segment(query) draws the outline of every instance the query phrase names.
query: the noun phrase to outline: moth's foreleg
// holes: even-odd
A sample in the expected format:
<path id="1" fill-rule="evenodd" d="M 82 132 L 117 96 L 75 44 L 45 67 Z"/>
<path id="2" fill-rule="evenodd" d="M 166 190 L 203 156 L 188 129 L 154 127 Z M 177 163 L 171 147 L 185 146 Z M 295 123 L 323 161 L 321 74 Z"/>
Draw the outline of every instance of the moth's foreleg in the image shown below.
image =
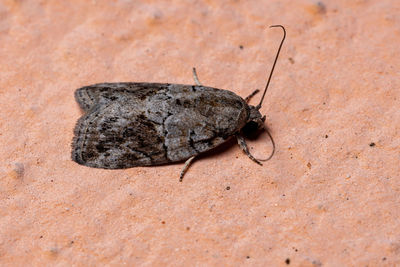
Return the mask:
<path id="1" fill-rule="evenodd" d="M 259 89 L 257 89 L 250 94 L 250 95 L 245 98 L 246 103 L 248 103 L 252 97 L 256 95 L 259 91 Z"/>
<path id="2" fill-rule="evenodd" d="M 237 141 L 240 147 L 249 158 L 258 164 L 262 166 L 262 163 L 260 162 L 255 158 L 250 153 L 245 140 L 244 137 L 239 134 L 236 134 Z"/>
<path id="3" fill-rule="evenodd" d="M 194 156 L 190 157 L 190 158 L 186 160 L 185 164 L 181 172 L 179 181 L 182 182 L 184 174 L 185 174 L 191 163 L 194 159 L 197 156 Z"/>
<path id="4" fill-rule="evenodd" d="M 196 85 L 201 86 L 202 86 L 202 85 L 199 80 L 197 75 L 196 68 L 193 67 L 192 72 L 193 70 L 193 77 L 196 84 Z"/>

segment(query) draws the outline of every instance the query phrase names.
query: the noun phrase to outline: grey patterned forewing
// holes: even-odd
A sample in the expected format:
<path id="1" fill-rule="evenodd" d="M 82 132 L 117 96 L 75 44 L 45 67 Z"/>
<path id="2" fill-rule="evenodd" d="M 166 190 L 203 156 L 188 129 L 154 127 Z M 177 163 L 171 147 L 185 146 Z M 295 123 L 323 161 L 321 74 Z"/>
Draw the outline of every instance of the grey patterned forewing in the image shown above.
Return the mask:
<path id="1" fill-rule="evenodd" d="M 229 91 L 207 87 L 186 85 L 143 83 L 108 83 L 84 87 L 77 90 L 75 94 L 77 100 L 82 109 L 86 112 L 79 120 L 75 128 L 75 135 L 72 146 L 72 159 L 81 164 L 92 167 L 114 169 L 163 164 L 170 162 L 181 161 L 215 147 L 240 130 L 246 122 L 249 115 L 249 108 L 242 98 Z"/>

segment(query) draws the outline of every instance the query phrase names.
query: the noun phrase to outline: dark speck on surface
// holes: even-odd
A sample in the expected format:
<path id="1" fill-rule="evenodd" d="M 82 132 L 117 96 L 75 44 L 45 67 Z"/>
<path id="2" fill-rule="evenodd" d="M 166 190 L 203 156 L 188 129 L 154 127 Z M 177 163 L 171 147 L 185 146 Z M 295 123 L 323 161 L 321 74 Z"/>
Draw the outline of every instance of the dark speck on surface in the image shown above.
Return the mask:
<path id="1" fill-rule="evenodd" d="M 318 11 L 320 14 L 325 14 L 326 12 L 326 7 L 324 3 L 320 1 L 320 2 L 317 3 Z"/>

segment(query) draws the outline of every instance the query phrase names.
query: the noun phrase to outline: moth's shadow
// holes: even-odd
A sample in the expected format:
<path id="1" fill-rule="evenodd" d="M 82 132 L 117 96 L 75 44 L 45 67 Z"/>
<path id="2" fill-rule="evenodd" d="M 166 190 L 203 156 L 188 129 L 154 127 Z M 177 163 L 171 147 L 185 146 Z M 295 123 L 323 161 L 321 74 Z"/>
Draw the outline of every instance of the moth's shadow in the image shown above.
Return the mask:
<path id="1" fill-rule="evenodd" d="M 235 136 L 232 136 L 223 143 L 214 148 L 211 149 L 196 156 L 192 163 L 192 164 L 205 158 L 215 158 L 216 156 L 220 156 L 228 151 L 233 149 L 237 149 L 242 152 L 244 157 L 247 157 L 242 151 L 238 144 Z M 257 129 L 257 125 L 253 125 L 249 124 L 250 127 L 244 127 L 241 132 L 245 139 L 251 141 L 257 140 L 266 130 Z M 186 160 L 174 162 L 159 165 L 159 166 L 172 165 L 176 165 L 184 163 Z"/>
<path id="2" fill-rule="evenodd" d="M 220 145 L 205 152 L 198 155 L 195 160 L 200 160 L 204 158 L 211 158 L 224 153 L 228 151 L 234 147 L 237 146 L 237 142 L 235 137 L 232 137 Z"/>
<path id="3" fill-rule="evenodd" d="M 230 150 L 235 148 L 236 145 L 239 150 L 235 137 L 231 137 L 223 143 L 218 146 L 207 151 L 202 153 L 198 154 L 193 161 L 192 164 L 205 158 L 212 158 L 220 155 Z M 178 161 L 169 163 L 161 164 L 158 166 L 173 165 L 180 165 L 186 161 L 187 160 L 181 160 L 183 161 Z"/>
<path id="4" fill-rule="evenodd" d="M 220 156 L 228 151 L 233 149 L 237 149 L 241 150 L 238 144 L 235 136 L 233 136 L 227 140 L 223 143 L 218 146 L 200 154 L 196 157 L 192 163 L 192 164 L 197 161 L 199 161 L 205 158 L 212 158 L 218 156 Z M 250 129 L 245 127 L 242 131 L 242 133 L 246 140 L 248 140 L 252 141 L 257 140 L 264 131 L 265 130 L 260 130 L 254 129 L 251 125 Z M 171 163 L 174 164 L 181 164 L 186 161 L 178 161 L 180 162 Z M 246 156 L 245 154 L 242 155 Z"/>

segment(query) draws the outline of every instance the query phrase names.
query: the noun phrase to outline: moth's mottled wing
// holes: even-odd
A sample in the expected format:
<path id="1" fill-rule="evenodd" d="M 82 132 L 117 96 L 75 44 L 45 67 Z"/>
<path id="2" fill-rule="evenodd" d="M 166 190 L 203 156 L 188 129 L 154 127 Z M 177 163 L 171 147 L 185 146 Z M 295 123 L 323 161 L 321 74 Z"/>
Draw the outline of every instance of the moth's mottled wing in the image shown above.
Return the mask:
<path id="1" fill-rule="evenodd" d="M 101 97 L 108 97 L 112 99 L 111 93 L 115 91 L 121 92 L 128 91 L 134 91 L 143 90 L 147 92 L 148 89 L 166 88 L 166 84 L 148 83 L 102 83 L 80 88 L 75 91 L 75 96 L 76 100 L 82 109 L 87 112 L 89 110 L 98 102 Z"/>
<path id="2" fill-rule="evenodd" d="M 75 135 L 72 146 L 72 159 L 78 163 L 92 167 L 114 169 L 163 164 L 170 162 L 181 161 L 215 147 L 223 142 L 245 125 L 249 115 L 249 108 L 243 99 L 230 91 L 207 87 L 186 85 L 145 83 L 108 83 L 89 86 L 78 89 L 75 94 L 77 101 L 86 113 L 79 119 L 75 129 Z"/>

